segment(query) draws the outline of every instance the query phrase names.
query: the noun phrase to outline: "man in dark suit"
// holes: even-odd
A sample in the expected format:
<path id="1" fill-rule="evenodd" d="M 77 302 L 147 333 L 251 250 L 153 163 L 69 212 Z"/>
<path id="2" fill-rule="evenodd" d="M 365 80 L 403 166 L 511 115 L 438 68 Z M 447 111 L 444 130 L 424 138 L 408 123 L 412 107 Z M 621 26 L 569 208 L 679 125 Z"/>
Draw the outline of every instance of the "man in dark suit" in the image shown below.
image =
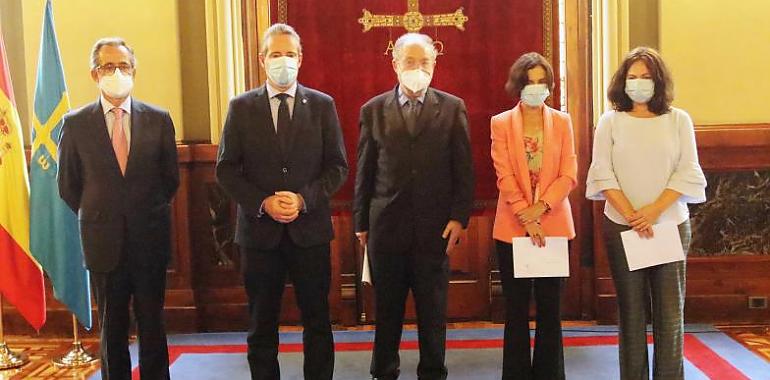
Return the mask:
<path id="1" fill-rule="evenodd" d="M 268 75 L 267 84 L 238 96 L 231 101 L 219 148 L 217 167 L 217 180 L 238 205 L 236 242 L 241 248 L 245 288 L 249 299 L 250 327 L 248 337 L 248 358 L 252 379 L 279 379 L 278 348 L 278 330 L 281 301 L 287 274 L 291 278 L 304 329 L 303 337 L 305 358 L 304 379 L 332 379 L 334 363 L 333 341 L 329 316 L 328 295 L 331 277 L 330 242 L 333 238 L 329 198 L 345 181 L 348 171 L 341 131 L 333 99 L 324 93 L 299 85 L 295 79 L 302 60 L 300 40 L 293 28 L 284 24 L 274 24 L 266 32 L 259 58 Z"/>
<path id="2" fill-rule="evenodd" d="M 64 116 L 59 154 L 58 186 L 61 197 L 78 216 L 86 265 L 90 271 L 98 307 L 101 332 L 101 368 L 103 380 L 131 379 L 131 366 L 128 348 L 129 318 L 129 303 L 133 302 L 133 310 L 138 325 L 140 374 L 143 379 L 169 379 L 168 354 L 163 317 L 166 271 L 170 255 L 170 204 L 179 184 L 174 126 L 168 113 L 130 97 L 135 73 L 135 59 L 133 51 L 122 39 L 110 38 L 97 41 L 92 51 L 91 77 L 98 83 L 101 95 L 99 100 Z"/>
<path id="3" fill-rule="evenodd" d="M 465 103 L 455 96 L 429 87 L 437 55 L 432 40 L 427 35 L 408 33 L 395 42 L 393 53 L 393 66 L 400 83 L 395 89 L 374 97 L 363 106 L 361 111 L 354 207 L 355 231 L 362 245 L 367 245 L 371 260 L 376 300 L 376 333 L 370 373 L 376 379 L 396 379 L 399 374 L 399 347 L 407 293 L 411 289 L 416 305 L 420 353 L 420 359 L 417 371 L 420 379 L 446 379 L 445 340 L 448 278 L 449 274 L 448 256 L 463 235 L 469 219 L 473 196 L 473 173 Z"/>

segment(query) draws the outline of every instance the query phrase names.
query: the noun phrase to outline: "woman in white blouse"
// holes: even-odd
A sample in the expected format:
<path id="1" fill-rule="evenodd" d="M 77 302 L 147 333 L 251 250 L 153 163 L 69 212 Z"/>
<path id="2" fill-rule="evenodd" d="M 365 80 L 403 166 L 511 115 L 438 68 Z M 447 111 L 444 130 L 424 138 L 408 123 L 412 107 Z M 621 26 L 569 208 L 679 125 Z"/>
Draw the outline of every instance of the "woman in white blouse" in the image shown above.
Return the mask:
<path id="1" fill-rule="evenodd" d="M 619 232 L 633 229 L 643 238 L 653 238 L 652 225 L 662 222 L 675 222 L 678 226 L 684 252 L 688 251 L 691 234 L 687 204 L 704 202 L 706 182 L 698 161 L 693 124 L 686 111 L 672 107 L 673 85 L 670 74 L 659 54 L 651 48 L 638 47 L 627 55 L 614 75 L 608 90 L 608 97 L 614 109 L 601 116 L 595 132 L 592 162 L 588 174 L 586 196 L 593 200 L 606 200 L 603 234 L 617 295 L 620 325 L 620 379 L 640 380 L 649 378 L 645 316 L 647 307 L 651 303 L 654 345 L 653 379 L 683 379 L 683 311 L 685 292 L 685 262 L 681 261 L 633 271 L 629 270 Z"/>

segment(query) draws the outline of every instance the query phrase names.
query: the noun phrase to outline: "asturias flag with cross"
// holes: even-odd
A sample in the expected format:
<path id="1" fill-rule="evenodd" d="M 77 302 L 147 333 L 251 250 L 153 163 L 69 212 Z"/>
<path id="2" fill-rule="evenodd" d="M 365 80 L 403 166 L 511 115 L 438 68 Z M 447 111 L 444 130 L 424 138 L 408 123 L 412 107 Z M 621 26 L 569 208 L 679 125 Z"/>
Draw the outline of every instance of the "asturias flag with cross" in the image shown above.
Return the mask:
<path id="1" fill-rule="evenodd" d="M 62 302 L 75 314 L 82 325 L 90 330 L 92 324 L 89 274 L 84 265 L 78 222 L 77 217 L 59 196 L 56 177 L 58 168 L 57 146 L 60 140 L 63 115 L 68 112 L 70 106 L 64 78 L 64 74 L 54 27 L 51 2 L 47 0 L 46 4 L 41 37 L 34 102 L 34 128 L 32 134 L 32 150 L 30 176 L 31 194 L 31 217 L 30 244 L 32 253 L 47 274 L 52 283 L 55 297 Z"/>

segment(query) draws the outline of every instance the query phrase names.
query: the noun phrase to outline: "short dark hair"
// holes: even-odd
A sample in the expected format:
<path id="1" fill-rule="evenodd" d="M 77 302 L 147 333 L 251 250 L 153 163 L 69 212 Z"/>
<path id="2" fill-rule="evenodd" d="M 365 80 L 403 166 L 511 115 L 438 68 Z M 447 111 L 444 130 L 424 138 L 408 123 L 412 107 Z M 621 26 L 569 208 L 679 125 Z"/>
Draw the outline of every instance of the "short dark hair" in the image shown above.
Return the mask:
<path id="1" fill-rule="evenodd" d="M 524 54 L 518 58 L 514 64 L 510 67 L 508 79 L 505 85 L 506 92 L 514 99 L 519 98 L 521 90 L 528 84 L 528 71 L 538 66 L 542 67 L 546 73 L 546 84 L 550 92 L 553 92 L 554 82 L 554 78 L 553 69 L 547 59 L 537 52 L 530 52 Z"/>
<path id="2" fill-rule="evenodd" d="M 630 68 L 636 61 L 641 61 L 647 66 L 654 84 L 654 92 L 653 96 L 648 103 L 648 109 L 657 115 L 661 115 L 669 112 L 671 108 L 671 104 L 674 98 L 674 88 L 671 75 L 660 54 L 654 49 L 647 47 L 637 47 L 628 53 L 613 76 L 607 91 L 608 99 L 616 111 L 627 112 L 633 110 L 633 102 L 625 92 L 626 78 Z"/>

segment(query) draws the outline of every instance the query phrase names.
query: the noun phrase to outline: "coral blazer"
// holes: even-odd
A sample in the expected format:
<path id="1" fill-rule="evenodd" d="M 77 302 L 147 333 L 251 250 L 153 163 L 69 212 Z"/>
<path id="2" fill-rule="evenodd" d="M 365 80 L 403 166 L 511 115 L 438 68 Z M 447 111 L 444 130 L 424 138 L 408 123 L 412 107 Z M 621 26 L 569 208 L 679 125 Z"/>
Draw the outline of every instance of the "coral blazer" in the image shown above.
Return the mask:
<path id="1" fill-rule="evenodd" d="M 518 220 L 515 214 L 542 199 L 551 206 L 551 211 L 541 216 L 540 221 L 546 236 L 574 238 L 575 230 L 568 195 L 577 184 L 577 161 L 575 152 L 572 125 L 569 115 L 546 106 L 543 107 L 543 160 L 540 175 L 540 183 L 537 194 L 532 193 L 523 138 L 523 117 L 520 103 L 512 109 L 491 117 L 491 154 L 496 173 L 499 196 L 493 232 L 494 239 L 510 243 L 513 237 L 526 236 L 525 228 Z"/>

